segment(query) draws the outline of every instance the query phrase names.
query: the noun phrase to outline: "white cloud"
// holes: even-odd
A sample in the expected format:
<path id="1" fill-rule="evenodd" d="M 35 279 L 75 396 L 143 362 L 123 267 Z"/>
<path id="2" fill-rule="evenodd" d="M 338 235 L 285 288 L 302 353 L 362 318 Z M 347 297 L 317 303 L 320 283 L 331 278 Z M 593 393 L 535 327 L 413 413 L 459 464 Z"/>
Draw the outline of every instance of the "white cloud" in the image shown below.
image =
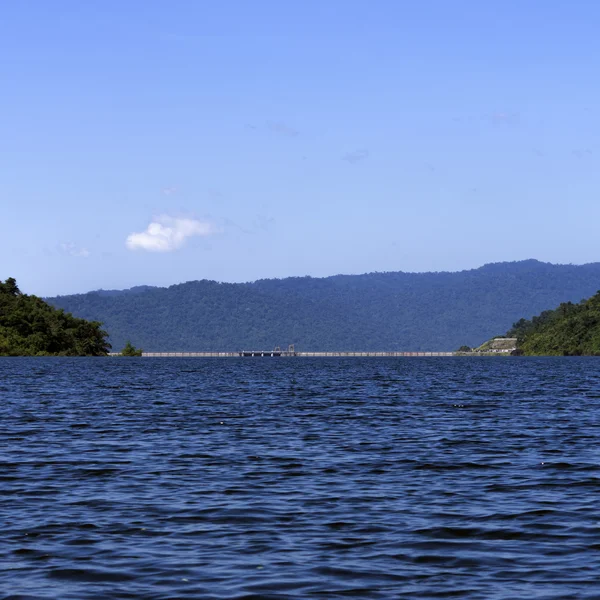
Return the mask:
<path id="1" fill-rule="evenodd" d="M 90 256 L 90 252 L 85 248 L 76 246 L 73 242 L 59 244 L 59 250 L 64 254 L 75 257 L 79 257 L 86 258 Z"/>
<path id="2" fill-rule="evenodd" d="M 147 251 L 162 252 L 167 252 L 175 250 L 181 247 L 187 238 L 197 236 L 206 237 L 215 234 L 217 230 L 212 223 L 188 218 L 179 218 L 162 215 L 154 219 L 148 226 L 144 232 L 130 234 L 127 238 L 126 243 L 127 247 L 132 250 L 142 249 Z"/>

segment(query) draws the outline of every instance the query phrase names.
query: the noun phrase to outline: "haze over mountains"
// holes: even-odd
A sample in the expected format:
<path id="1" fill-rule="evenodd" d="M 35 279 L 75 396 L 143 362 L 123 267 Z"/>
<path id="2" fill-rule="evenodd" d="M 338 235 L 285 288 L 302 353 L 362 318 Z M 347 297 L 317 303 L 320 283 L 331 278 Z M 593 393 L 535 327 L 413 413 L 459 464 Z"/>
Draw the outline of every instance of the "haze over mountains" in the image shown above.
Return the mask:
<path id="1" fill-rule="evenodd" d="M 248 283 L 221 283 L 206 280 L 194 281 L 163 288 L 141 286 L 127 290 L 99 291 L 47 299 L 50 303 L 83 318 L 102 321 L 114 348 L 119 349 L 129 340 L 148 351 L 226 351 L 244 349 L 268 349 L 293 343 L 301 350 L 392 350 L 401 351 L 454 350 L 464 344 L 476 346 L 493 336 L 505 333 L 520 318 L 529 318 L 566 301 L 577 302 L 594 294 L 600 289 L 600 262 L 581 265 L 557 265 L 530 260 L 488 264 L 477 269 L 457 272 L 416 273 L 394 272 L 331 276 L 326 278 L 307 277 L 265 280 Z"/>

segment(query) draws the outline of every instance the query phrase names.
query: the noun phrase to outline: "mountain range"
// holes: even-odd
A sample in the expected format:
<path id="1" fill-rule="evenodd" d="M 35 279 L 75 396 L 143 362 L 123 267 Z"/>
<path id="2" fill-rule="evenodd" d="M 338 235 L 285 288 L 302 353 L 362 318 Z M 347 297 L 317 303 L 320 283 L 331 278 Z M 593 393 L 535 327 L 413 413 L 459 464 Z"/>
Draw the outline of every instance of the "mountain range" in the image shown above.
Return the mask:
<path id="1" fill-rule="evenodd" d="M 423 273 L 389 272 L 354 275 L 337 275 L 325 278 L 297 277 L 259 280 L 247 283 L 225 283 L 203 280 L 162 287 L 139 286 L 128 290 L 100 290 L 87 293 L 45 299 L 51 304 L 81 318 L 100 321 L 108 332 L 114 349 L 120 349 L 128 340 L 148 351 L 228 351 L 246 349 L 269 349 L 294 343 L 297 350 L 312 351 L 342 350 L 439 351 L 455 350 L 462 345 L 476 346 L 493 336 L 506 332 L 518 320 L 531 317 L 565 302 L 579 302 L 600 290 L 600 262 L 581 265 L 560 265 L 525 259 L 517 262 L 491 263 L 476 269 L 455 272 L 433 272 Z"/>

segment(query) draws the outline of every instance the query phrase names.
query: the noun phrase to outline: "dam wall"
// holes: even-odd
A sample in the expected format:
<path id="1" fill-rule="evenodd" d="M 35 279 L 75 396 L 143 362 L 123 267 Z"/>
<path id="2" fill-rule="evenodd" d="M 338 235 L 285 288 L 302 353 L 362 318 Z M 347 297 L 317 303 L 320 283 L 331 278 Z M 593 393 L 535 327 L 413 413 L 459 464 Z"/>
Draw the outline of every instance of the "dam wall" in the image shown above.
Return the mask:
<path id="1" fill-rule="evenodd" d="M 452 352 L 401 352 L 389 351 L 367 352 L 334 351 L 328 352 L 299 352 L 277 351 L 235 351 L 233 352 L 143 352 L 142 356 L 153 358 L 161 357 L 168 358 L 172 357 L 197 358 L 286 358 L 321 358 L 354 357 L 358 358 L 369 357 L 447 357 L 456 355 Z M 119 356 L 121 353 L 111 353 L 111 356 Z"/>

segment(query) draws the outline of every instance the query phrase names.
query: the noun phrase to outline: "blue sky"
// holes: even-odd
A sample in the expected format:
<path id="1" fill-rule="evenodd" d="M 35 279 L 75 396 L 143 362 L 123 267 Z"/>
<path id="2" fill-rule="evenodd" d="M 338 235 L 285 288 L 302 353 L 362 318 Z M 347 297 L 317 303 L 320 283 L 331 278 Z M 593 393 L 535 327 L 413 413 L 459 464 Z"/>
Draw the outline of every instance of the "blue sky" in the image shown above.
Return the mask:
<path id="1" fill-rule="evenodd" d="M 2 4 L 0 11 L 0 153 L 1 197 L 0 280 L 13 275 L 25 292 L 50 295 L 145 284 L 164 285 L 204 278 L 235 282 L 274 277 L 399 270 L 411 271 L 460 270 L 488 262 L 529 258 L 566 263 L 600 261 L 599 225 L 600 221 L 600 2 L 523 0 L 318 1 L 105 1 L 96 3 L 36 0 Z"/>

